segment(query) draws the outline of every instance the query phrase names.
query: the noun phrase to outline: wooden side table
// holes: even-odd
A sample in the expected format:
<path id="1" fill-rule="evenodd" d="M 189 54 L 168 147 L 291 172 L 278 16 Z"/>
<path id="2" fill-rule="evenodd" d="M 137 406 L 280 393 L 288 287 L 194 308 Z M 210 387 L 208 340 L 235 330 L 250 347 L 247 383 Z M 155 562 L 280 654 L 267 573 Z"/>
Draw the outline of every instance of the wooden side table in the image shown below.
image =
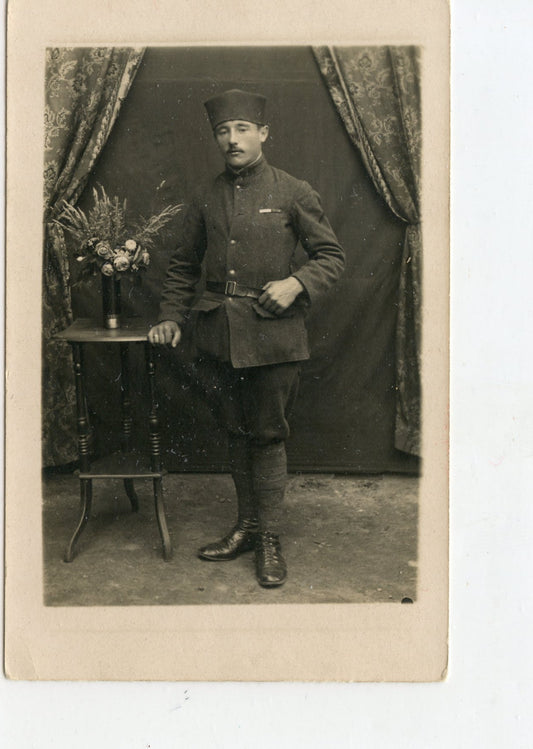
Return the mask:
<path id="1" fill-rule="evenodd" d="M 134 319 L 124 320 L 121 328 L 110 330 L 102 327 L 92 320 L 81 318 L 54 337 L 71 343 L 73 353 L 77 408 L 77 421 L 81 514 L 78 524 L 65 552 L 64 562 L 71 562 L 75 555 L 75 546 L 89 519 L 92 501 L 92 481 L 100 479 L 123 479 L 125 491 L 130 501 L 133 512 L 138 510 L 138 500 L 134 485 L 134 478 L 152 478 L 156 516 L 162 542 L 164 560 L 168 561 L 173 553 L 164 510 L 162 480 L 165 473 L 161 467 L 158 409 L 155 387 L 155 368 L 152 347 L 147 338 L 148 326 L 145 322 Z M 94 461 L 90 459 L 89 444 L 91 431 L 85 384 L 87 374 L 84 370 L 84 345 L 89 344 L 118 344 L 121 368 L 120 382 L 121 394 L 121 452 Z M 143 345 L 148 376 L 150 401 L 148 418 L 150 451 L 149 462 L 146 456 L 131 452 L 132 415 L 130 390 L 129 349 L 130 344 Z"/>

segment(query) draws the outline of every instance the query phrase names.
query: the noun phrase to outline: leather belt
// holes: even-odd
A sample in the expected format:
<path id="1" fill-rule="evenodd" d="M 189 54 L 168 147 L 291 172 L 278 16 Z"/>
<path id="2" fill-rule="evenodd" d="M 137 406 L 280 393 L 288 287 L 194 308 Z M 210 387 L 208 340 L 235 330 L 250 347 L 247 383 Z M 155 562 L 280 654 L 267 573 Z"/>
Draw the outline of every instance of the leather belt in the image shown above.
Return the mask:
<path id="1" fill-rule="evenodd" d="M 225 282 L 206 282 L 206 290 L 216 293 L 220 293 L 228 296 L 247 297 L 258 299 L 263 294 L 263 290 L 245 286 L 233 281 L 229 281 Z"/>

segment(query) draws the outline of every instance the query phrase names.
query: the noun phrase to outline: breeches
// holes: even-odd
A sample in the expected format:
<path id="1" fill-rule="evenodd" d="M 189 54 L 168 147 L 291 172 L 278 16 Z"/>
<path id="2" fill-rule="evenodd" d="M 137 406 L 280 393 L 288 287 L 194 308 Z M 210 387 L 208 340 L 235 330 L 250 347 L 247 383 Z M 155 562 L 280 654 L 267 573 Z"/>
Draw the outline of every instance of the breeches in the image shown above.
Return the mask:
<path id="1" fill-rule="evenodd" d="M 197 371 L 198 381 L 208 404 L 216 419 L 231 435 L 246 438 L 249 442 L 258 446 L 286 440 L 289 435 L 288 418 L 297 394 L 301 367 L 300 362 L 294 362 L 240 369 L 233 368 L 230 363 L 206 357 L 197 361 Z"/>

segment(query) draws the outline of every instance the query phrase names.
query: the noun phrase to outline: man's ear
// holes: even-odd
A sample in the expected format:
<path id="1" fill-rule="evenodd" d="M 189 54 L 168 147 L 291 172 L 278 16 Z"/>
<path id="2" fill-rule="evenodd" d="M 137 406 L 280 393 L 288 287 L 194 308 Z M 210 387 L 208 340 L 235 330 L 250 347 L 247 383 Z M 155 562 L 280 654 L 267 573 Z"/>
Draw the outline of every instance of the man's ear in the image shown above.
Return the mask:
<path id="1" fill-rule="evenodd" d="M 269 126 L 267 125 L 262 125 L 259 127 L 260 137 L 261 143 L 267 142 L 266 141 L 269 135 Z"/>

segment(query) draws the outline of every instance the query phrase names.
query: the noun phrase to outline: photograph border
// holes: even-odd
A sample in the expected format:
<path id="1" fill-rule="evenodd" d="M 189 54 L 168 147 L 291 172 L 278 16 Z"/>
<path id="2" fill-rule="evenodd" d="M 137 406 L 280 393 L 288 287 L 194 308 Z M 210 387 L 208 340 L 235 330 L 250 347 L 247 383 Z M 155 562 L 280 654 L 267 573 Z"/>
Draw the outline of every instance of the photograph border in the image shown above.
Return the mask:
<path id="1" fill-rule="evenodd" d="M 391 604 L 326 604 L 259 606 L 176 607 L 46 608 L 42 606 L 42 565 L 40 487 L 40 370 L 35 365 L 35 352 L 40 351 L 40 267 L 28 267 L 26 247 L 40 247 L 42 226 L 42 120 L 44 48 L 53 44 L 81 44 L 75 11 L 82 3 L 57 3 L 44 2 L 46 23 L 28 18 L 28 9 L 10 7 L 8 28 L 7 271 L 6 365 L 7 373 L 6 426 L 6 672 L 10 678 L 22 679 L 275 681 L 280 680 L 434 681 L 445 677 L 447 662 L 448 530 L 448 456 L 449 134 L 449 20 L 447 3 L 432 0 L 433 14 L 423 2 L 392 9 L 389 3 L 377 2 L 371 10 L 358 2 L 357 33 L 334 41 L 339 44 L 416 44 L 424 47 L 423 130 L 424 301 L 423 352 L 423 467 L 420 492 L 419 598 L 414 606 Z M 168 23 L 183 9 L 165 0 L 160 16 L 155 17 L 137 0 L 135 22 L 121 24 L 117 14 L 104 32 L 94 23 L 107 4 L 99 0 L 87 12 L 86 44 L 134 44 L 141 28 L 144 46 L 168 45 Z M 185 44 L 212 44 L 196 17 Z M 331 40 L 331 31 L 313 29 L 303 41 L 300 26 L 297 44 Z M 295 44 L 276 38 L 271 24 L 263 28 L 263 44 Z M 17 322 L 30 319 L 22 337 Z M 222 26 L 214 36 L 231 39 Z M 402 10 L 401 23 L 397 21 L 394 11 Z M 268 660 L 258 658 L 258 653 L 269 653 Z M 21 476 L 21 460 L 28 467 Z M 376 25 L 376 14 L 386 22 Z M 16 128 L 22 120 L 29 128 Z"/>

